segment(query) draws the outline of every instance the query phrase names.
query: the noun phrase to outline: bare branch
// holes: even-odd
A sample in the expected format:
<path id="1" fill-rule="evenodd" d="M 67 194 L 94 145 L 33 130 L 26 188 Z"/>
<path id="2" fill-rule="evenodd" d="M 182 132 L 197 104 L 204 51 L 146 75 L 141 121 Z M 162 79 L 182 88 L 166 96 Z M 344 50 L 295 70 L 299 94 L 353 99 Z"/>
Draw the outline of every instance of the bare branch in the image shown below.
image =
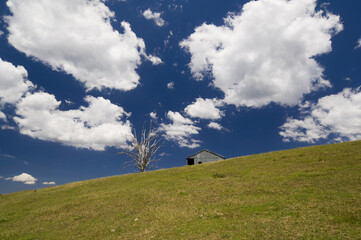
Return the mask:
<path id="1" fill-rule="evenodd" d="M 163 142 L 160 136 L 156 134 L 156 132 L 152 130 L 152 122 L 150 121 L 148 132 L 145 126 L 144 122 L 139 141 L 135 129 L 133 129 L 133 137 L 131 140 L 133 149 L 117 153 L 126 155 L 131 158 L 132 164 L 131 164 L 141 172 L 145 172 L 145 171 L 153 168 L 154 163 L 159 160 L 154 158 L 155 155 L 161 146 L 162 146 Z"/>

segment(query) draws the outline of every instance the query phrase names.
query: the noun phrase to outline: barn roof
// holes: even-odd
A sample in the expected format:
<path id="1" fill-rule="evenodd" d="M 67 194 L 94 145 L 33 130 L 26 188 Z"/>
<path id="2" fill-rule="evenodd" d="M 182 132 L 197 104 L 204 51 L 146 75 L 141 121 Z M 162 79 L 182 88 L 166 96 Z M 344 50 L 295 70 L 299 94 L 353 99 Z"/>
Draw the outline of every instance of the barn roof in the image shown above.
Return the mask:
<path id="1" fill-rule="evenodd" d="M 200 151 L 187 157 L 186 159 L 191 158 L 196 155 L 200 153 L 205 151 L 220 157 L 224 159 L 225 159 L 225 157 L 216 153 L 213 152 L 207 149 L 204 149 Z"/>

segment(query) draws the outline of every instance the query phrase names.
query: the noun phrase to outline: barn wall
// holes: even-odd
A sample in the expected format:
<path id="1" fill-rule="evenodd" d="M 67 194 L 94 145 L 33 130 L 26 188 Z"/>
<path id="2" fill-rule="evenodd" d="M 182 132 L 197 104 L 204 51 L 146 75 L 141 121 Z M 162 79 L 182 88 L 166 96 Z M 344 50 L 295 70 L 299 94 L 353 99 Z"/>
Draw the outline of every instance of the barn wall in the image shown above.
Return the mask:
<path id="1" fill-rule="evenodd" d="M 218 156 L 213 154 L 206 151 L 204 151 L 194 156 L 194 165 L 199 164 L 199 162 L 204 163 L 212 162 L 222 160 L 224 159 Z"/>

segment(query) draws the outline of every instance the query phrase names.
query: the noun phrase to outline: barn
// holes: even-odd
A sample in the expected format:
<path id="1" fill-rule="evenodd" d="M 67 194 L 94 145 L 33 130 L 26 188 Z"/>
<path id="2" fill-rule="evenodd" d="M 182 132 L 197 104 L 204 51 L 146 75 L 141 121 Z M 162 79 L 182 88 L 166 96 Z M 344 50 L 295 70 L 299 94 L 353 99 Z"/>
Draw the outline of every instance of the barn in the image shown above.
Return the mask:
<path id="1" fill-rule="evenodd" d="M 226 159 L 225 158 L 225 157 L 210 151 L 206 149 L 204 149 L 186 158 L 187 162 L 187 165 L 194 165 L 211 162 L 222 160 Z"/>

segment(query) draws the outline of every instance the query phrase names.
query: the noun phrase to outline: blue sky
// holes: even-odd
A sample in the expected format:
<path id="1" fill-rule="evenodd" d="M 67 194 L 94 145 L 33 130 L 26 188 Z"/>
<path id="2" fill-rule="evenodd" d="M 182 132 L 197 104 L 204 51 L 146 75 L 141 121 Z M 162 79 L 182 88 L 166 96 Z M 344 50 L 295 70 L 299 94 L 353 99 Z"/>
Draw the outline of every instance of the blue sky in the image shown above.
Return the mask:
<path id="1" fill-rule="evenodd" d="M 166 141 L 160 152 L 158 168 L 167 168 L 185 165 L 185 157 L 205 148 L 223 155 L 227 158 L 306 146 L 361 139 L 361 25 L 361 1 L 317 0 L 199 1 L 179 0 L 166 1 L 124 0 L 63 0 L 54 2 L 49 0 L 9 0 L 0 2 L 0 194 L 132 172 L 130 168 L 121 168 L 126 156 L 116 154 L 128 145 L 132 127 L 140 131 L 144 122 L 153 121 L 153 126 Z"/>

